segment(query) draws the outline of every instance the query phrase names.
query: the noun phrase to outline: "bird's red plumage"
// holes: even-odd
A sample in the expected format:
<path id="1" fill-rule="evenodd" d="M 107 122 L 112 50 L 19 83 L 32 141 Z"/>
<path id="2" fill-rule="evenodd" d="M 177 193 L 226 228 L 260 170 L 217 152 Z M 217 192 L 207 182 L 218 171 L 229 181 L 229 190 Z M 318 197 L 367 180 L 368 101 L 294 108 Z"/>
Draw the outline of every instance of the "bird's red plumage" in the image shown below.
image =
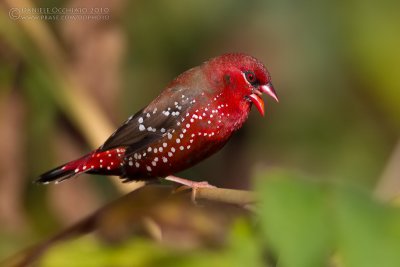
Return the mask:
<path id="1" fill-rule="evenodd" d="M 183 73 L 174 80 L 145 108 L 129 118 L 99 149 L 85 156 L 46 173 L 39 177 L 39 182 L 45 182 L 64 179 L 83 172 L 108 175 L 119 175 L 125 180 L 145 180 L 169 175 L 185 169 L 211 155 L 223 147 L 234 131 L 240 128 L 248 116 L 253 102 L 263 114 L 263 103 L 260 96 L 267 86 L 271 95 L 276 98 L 275 92 L 270 84 L 270 77 L 264 65 L 254 58 L 243 54 L 226 54 L 208 61 Z"/>

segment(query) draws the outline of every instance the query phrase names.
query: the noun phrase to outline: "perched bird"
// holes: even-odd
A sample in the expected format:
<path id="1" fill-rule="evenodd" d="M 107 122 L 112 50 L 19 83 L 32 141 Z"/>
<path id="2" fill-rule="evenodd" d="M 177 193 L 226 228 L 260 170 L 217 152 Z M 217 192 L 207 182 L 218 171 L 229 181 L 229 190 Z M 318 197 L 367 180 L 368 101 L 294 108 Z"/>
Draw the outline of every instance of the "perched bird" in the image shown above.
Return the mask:
<path id="1" fill-rule="evenodd" d="M 262 93 L 266 93 L 278 102 L 277 96 L 271 83 L 271 78 L 265 66 L 255 58 L 244 54 L 238 53 L 222 55 L 211 59 L 198 66 L 188 70 L 177 77 L 147 106 L 133 115 L 104 142 L 99 148 L 80 158 L 60 166 L 43 174 L 36 181 L 40 183 L 58 182 L 82 173 L 120 176 L 124 182 L 141 180 L 145 181 L 161 177 L 192 187 L 209 186 L 204 182 L 197 183 L 171 175 L 190 167 L 221 149 L 226 143 L 234 132 L 240 128 L 248 116 L 253 103 L 260 113 L 264 116 L 264 103 L 261 97 Z"/>

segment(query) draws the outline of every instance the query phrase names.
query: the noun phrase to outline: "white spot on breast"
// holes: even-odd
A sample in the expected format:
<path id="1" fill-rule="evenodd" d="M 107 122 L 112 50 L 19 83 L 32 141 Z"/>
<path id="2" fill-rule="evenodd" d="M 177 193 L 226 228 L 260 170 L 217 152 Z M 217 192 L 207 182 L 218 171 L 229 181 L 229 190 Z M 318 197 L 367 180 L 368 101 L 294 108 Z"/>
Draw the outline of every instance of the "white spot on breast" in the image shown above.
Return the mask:
<path id="1" fill-rule="evenodd" d="M 178 137 L 176 140 L 176 143 L 180 143 L 180 139 Z"/>
<path id="2" fill-rule="evenodd" d="M 174 152 L 176 151 L 174 147 L 171 147 L 171 151 Z"/>
<path id="3" fill-rule="evenodd" d="M 211 122 L 212 121 L 208 120 L 208 124 L 211 124 Z"/>
<path id="4" fill-rule="evenodd" d="M 142 124 L 143 122 L 143 118 L 141 116 L 138 120 L 138 123 Z"/>
<path id="5" fill-rule="evenodd" d="M 173 156 L 173 153 L 172 152 L 168 152 L 168 156 L 171 157 Z"/>
<path id="6" fill-rule="evenodd" d="M 180 134 L 180 138 L 183 138 L 185 136 L 182 134 Z"/>
<path id="7" fill-rule="evenodd" d="M 159 158 L 157 157 L 155 157 L 154 160 L 156 162 L 158 162 Z"/>
<path id="8" fill-rule="evenodd" d="M 150 152 L 152 151 L 152 148 L 150 147 L 148 147 L 147 151 Z"/>
<path id="9" fill-rule="evenodd" d="M 146 117 L 150 118 L 148 117 L 150 117 L 150 113 L 146 113 Z"/>
<path id="10" fill-rule="evenodd" d="M 164 142 L 163 145 L 164 149 L 165 148 L 167 147 L 167 143 Z"/>
<path id="11" fill-rule="evenodd" d="M 137 168 L 139 168 L 140 164 L 137 162 L 135 162 L 136 169 Z"/>
<path id="12" fill-rule="evenodd" d="M 184 147 L 182 146 L 180 146 L 180 150 L 184 150 Z"/>
<path id="13" fill-rule="evenodd" d="M 186 124 L 186 128 L 190 128 L 190 124 L 188 124 L 190 123 Z"/>
<path id="14" fill-rule="evenodd" d="M 170 112 L 168 111 L 163 111 L 163 113 L 165 116 L 169 116 L 170 114 Z"/>
<path id="15" fill-rule="evenodd" d="M 159 147 L 158 149 L 160 153 L 163 152 L 163 147 Z"/>
<path id="16" fill-rule="evenodd" d="M 133 162 L 131 161 L 130 160 L 128 164 L 130 165 L 128 166 L 133 166 Z"/>
<path id="17" fill-rule="evenodd" d="M 187 130 L 185 128 L 181 130 L 183 131 L 181 132 L 186 133 Z"/>
<path id="18" fill-rule="evenodd" d="M 158 149 L 156 148 L 154 148 L 153 152 L 156 153 L 158 152 Z"/>
<path id="19" fill-rule="evenodd" d="M 157 112 L 157 108 L 156 107 L 153 111 L 153 115 L 154 114 Z"/>
<path id="20" fill-rule="evenodd" d="M 153 160 L 151 164 L 154 166 L 156 166 L 156 162 L 154 161 Z"/>
<path id="21" fill-rule="evenodd" d="M 170 133 L 168 133 L 168 139 L 172 139 L 172 134 Z"/>
<path id="22" fill-rule="evenodd" d="M 164 163 L 168 162 L 168 159 L 166 157 L 162 157 L 162 159 Z"/>
<path id="23" fill-rule="evenodd" d="M 151 172 L 152 170 L 153 169 L 149 166 L 146 166 L 147 171 Z"/>
<path id="24" fill-rule="evenodd" d="M 187 149 L 190 149 L 191 146 L 189 145 L 188 144 Z"/>
<path id="25" fill-rule="evenodd" d="M 161 133 L 164 133 L 166 131 L 165 128 L 161 128 L 160 132 L 161 130 Z"/>
<path id="26" fill-rule="evenodd" d="M 145 126 L 142 124 L 139 125 L 139 130 L 142 131 L 146 130 L 145 129 Z"/>

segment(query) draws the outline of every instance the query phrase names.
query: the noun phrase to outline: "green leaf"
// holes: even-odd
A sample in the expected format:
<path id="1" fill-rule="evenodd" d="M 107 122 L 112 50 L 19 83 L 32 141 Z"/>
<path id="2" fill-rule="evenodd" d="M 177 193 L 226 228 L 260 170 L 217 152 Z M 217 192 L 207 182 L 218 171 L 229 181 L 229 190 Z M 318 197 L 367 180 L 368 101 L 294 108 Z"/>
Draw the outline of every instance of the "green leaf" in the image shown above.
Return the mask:
<path id="1" fill-rule="evenodd" d="M 262 231 L 269 242 L 271 247 L 279 257 L 278 261 L 282 266 L 289 267 L 302 267 L 323 266 L 332 247 L 331 238 L 331 229 L 332 229 L 326 207 L 325 189 L 319 184 L 297 179 L 291 179 L 300 176 L 298 175 L 277 171 L 269 174 L 262 174 L 258 176 L 258 191 L 260 195 L 260 214 L 262 221 Z"/>
<path id="2" fill-rule="evenodd" d="M 396 267 L 400 266 L 400 214 L 398 209 L 379 203 L 366 194 L 352 188 L 348 188 L 340 187 L 335 195 L 335 215 L 337 230 L 337 235 L 339 251 L 343 259 L 345 266 L 354 267 L 374 267 L 379 266 L 392 267 Z"/>

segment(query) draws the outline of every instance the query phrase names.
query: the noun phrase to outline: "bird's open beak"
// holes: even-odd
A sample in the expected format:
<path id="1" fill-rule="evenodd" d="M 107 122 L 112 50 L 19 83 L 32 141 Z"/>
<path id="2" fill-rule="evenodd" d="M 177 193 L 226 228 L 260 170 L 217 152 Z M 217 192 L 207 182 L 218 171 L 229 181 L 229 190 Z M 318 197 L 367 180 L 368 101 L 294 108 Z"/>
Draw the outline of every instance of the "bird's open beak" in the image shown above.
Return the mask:
<path id="1" fill-rule="evenodd" d="M 267 83 L 269 84 L 258 86 L 260 87 L 256 90 L 255 90 L 253 94 L 249 95 L 249 97 L 252 102 L 256 107 L 262 116 L 264 116 L 265 111 L 264 110 L 264 102 L 262 98 L 261 97 L 262 93 L 265 93 L 272 97 L 275 101 L 279 102 L 279 100 L 274 89 L 273 85 L 271 83 Z"/>

